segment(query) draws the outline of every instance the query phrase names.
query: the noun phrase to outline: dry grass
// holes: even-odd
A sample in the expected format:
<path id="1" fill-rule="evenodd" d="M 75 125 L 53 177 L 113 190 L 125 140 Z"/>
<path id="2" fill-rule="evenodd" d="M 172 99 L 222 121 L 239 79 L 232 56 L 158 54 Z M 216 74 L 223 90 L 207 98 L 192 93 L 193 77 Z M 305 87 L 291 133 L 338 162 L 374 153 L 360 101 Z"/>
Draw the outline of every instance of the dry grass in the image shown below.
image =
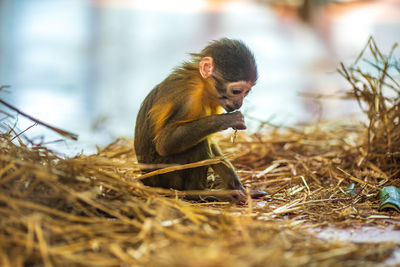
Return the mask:
<path id="1" fill-rule="evenodd" d="M 119 139 L 94 155 L 63 158 L 41 146 L 28 146 L 11 130 L 0 135 L 0 266 L 372 266 L 379 265 L 388 258 L 399 244 L 389 243 L 356 243 L 322 240 L 310 233 L 307 229 L 321 226 L 352 227 L 356 225 L 399 226 L 400 215 L 393 211 L 377 212 L 376 195 L 380 188 L 387 185 L 400 186 L 399 167 L 400 136 L 399 117 L 399 87 L 388 71 L 393 66 L 399 71 L 398 65 L 393 65 L 390 57 L 377 56 L 372 64 L 377 66 L 379 76 L 366 76 L 355 65 L 347 68 L 342 65 L 342 74 L 352 83 L 353 93 L 366 111 L 369 119 L 367 125 L 332 122 L 290 129 L 271 128 L 251 135 L 240 134 L 233 147 L 227 136 L 220 136 L 220 143 L 238 170 L 246 187 L 268 191 L 268 196 L 261 200 L 250 200 L 245 206 L 226 203 L 195 203 L 181 200 L 179 192 L 145 187 L 139 181 L 141 176 L 130 139 Z M 394 93 L 390 100 L 383 93 L 390 81 Z M 355 183 L 355 195 L 345 194 L 347 186 Z M 367 47 L 378 56 L 376 46 L 371 39 Z"/>

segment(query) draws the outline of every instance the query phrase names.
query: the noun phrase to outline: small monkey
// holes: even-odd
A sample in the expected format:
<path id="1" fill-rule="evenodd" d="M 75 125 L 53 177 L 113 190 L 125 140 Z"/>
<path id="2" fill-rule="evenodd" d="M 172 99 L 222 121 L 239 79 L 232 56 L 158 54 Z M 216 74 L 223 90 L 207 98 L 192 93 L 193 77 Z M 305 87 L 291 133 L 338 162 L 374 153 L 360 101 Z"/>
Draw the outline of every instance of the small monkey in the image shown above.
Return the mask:
<path id="1" fill-rule="evenodd" d="M 237 130 L 242 130 L 246 129 L 242 113 L 238 110 L 242 105 L 244 98 L 255 84 L 258 77 L 255 59 L 252 53 L 242 41 L 224 38 L 208 44 L 200 53 L 191 54 L 192 59 L 174 70 L 168 77 L 154 88 L 145 99 L 142 104 L 136 120 L 134 145 L 139 163 L 148 164 L 185 164 L 199 161 L 222 155 L 217 143 L 212 140 L 211 134 L 230 128 Z M 208 166 L 204 166 L 150 177 L 143 180 L 144 185 L 181 190 L 203 190 L 207 188 L 207 178 Z M 231 189 L 230 198 L 242 201 L 246 199 L 245 190 L 231 163 L 224 159 L 225 162 L 209 166 L 221 177 L 225 189 Z M 259 196 L 266 195 L 264 191 L 256 191 L 253 196 Z M 145 173 L 153 169 L 144 169 Z M 221 199 L 219 194 L 216 199 Z"/>

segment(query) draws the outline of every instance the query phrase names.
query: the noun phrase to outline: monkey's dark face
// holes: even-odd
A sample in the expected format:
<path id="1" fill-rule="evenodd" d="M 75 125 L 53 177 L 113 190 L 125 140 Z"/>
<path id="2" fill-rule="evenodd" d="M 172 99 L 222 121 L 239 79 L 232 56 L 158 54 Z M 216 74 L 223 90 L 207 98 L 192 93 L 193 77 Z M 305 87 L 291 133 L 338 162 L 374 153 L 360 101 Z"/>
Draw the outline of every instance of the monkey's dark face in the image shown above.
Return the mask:
<path id="1" fill-rule="evenodd" d="M 231 112 L 238 109 L 242 106 L 243 102 L 243 99 L 247 96 L 251 89 L 253 85 L 252 83 L 244 81 L 240 81 L 236 82 L 232 82 L 226 83 L 224 84 L 224 88 L 219 87 L 221 88 L 216 87 L 220 95 L 219 98 L 219 102 L 222 107 L 228 112 Z"/>

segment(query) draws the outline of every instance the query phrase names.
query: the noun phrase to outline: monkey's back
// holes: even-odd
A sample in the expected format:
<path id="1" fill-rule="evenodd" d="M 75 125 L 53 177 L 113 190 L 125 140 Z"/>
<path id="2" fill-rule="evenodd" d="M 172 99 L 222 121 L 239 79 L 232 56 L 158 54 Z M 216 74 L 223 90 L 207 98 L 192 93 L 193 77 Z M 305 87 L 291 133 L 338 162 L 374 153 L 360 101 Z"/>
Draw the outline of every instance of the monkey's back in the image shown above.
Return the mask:
<path id="1" fill-rule="evenodd" d="M 149 117 L 149 111 L 154 101 L 154 99 L 157 93 L 157 86 L 148 94 L 142 104 L 137 116 L 136 121 L 134 139 L 134 146 L 138 162 L 141 163 L 155 163 L 154 160 L 158 156 L 155 147 L 152 141 L 154 137 L 151 131 L 151 125 Z"/>

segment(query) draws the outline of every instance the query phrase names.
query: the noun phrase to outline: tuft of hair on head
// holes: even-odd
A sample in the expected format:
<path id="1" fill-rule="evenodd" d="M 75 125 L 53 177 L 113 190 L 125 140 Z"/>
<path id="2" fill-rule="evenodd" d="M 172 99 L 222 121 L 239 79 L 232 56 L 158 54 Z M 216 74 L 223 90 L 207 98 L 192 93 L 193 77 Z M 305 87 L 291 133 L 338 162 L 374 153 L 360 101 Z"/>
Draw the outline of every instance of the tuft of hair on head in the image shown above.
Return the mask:
<path id="1" fill-rule="evenodd" d="M 221 74 L 224 79 L 230 82 L 243 81 L 248 81 L 254 84 L 256 83 L 258 76 L 257 67 L 254 55 L 246 45 L 240 40 L 225 38 L 220 39 L 212 42 L 202 50 L 200 54 L 202 57 L 209 56 L 213 58 L 216 70 Z M 198 53 L 193 55 L 199 55 Z"/>

